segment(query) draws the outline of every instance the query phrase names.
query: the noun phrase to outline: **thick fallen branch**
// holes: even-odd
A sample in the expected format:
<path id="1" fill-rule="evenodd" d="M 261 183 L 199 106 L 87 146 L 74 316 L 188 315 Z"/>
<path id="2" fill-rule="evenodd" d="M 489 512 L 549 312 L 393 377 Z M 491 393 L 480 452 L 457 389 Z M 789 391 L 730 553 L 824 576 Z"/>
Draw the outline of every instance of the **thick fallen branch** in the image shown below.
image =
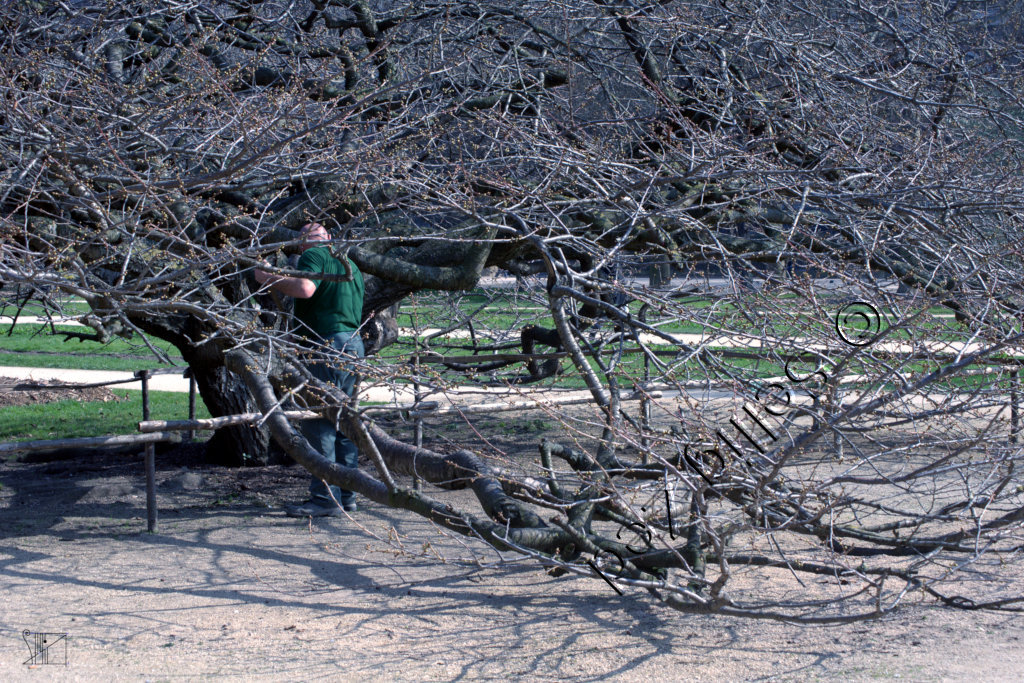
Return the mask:
<path id="1" fill-rule="evenodd" d="M 237 349 L 226 354 L 226 365 L 244 380 L 260 407 L 269 414 L 266 421 L 274 438 L 287 453 L 315 476 L 327 482 L 358 493 L 385 506 L 406 509 L 459 533 L 479 537 L 500 550 L 523 546 L 542 552 L 552 552 L 569 541 L 560 531 L 546 527 L 536 515 L 505 494 L 497 480 L 487 476 L 484 468 L 470 452 L 462 451 L 446 456 L 405 444 L 391 437 L 370 422 L 367 430 L 388 467 L 395 473 L 408 474 L 416 473 L 425 480 L 449 488 L 471 487 L 486 512 L 501 521 L 496 523 L 479 516 L 455 510 L 451 505 L 440 503 L 417 491 L 401 487 L 391 488 L 363 471 L 328 462 L 294 429 L 285 415 L 273 409 L 279 401 L 267 376 L 256 369 L 260 367 L 253 355 Z M 349 409 L 344 411 L 339 425 L 344 433 L 359 444 L 359 433 L 349 422 L 361 418 Z"/>

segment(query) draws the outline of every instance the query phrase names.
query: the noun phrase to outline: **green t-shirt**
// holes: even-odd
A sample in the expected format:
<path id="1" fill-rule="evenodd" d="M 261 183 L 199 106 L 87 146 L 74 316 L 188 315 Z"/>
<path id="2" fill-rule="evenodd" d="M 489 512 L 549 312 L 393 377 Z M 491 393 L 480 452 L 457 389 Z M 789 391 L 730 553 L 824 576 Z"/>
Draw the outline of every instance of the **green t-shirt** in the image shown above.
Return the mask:
<path id="1" fill-rule="evenodd" d="M 316 284 L 316 291 L 309 299 L 295 298 L 295 315 L 302 324 L 300 332 L 307 335 L 311 329 L 324 338 L 338 332 L 357 330 L 360 326 L 364 295 L 364 284 L 362 274 L 350 259 L 348 264 L 353 276 L 350 281 L 334 281 L 310 279 Z M 344 276 L 345 266 L 324 247 L 316 247 L 305 250 L 296 268 L 301 271 Z"/>

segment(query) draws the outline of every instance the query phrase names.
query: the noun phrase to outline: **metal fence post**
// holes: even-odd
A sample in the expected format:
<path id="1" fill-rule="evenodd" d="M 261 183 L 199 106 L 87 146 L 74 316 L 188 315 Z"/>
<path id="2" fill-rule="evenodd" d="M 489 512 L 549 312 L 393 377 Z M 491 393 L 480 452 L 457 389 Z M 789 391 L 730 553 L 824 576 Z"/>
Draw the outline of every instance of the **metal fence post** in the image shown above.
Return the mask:
<path id="1" fill-rule="evenodd" d="M 191 368 L 187 368 L 184 374 L 189 380 L 188 420 L 196 420 L 196 398 L 197 386 L 195 378 Z M 190 442 L 195 439 L 195 430 L 188 430 L 185 436 L 186 440 Z"/>
<path id="2" fill-rule="evenodd" d="M 155 486 L 155 445 L 151 443 L 146 443 L 145 450 L 146 490 L 147 512 L 147 530 L 152 533 L 156 531 L 157 525 L 157 510 Z M 149 384 L 148 385 L 150 370 L 142 370 L 135 373 L 141 379 L 142 387 L 142 399 L 143 421 L 150 421 Z"/>
<path id="3" fill-rule="evenodd" d="M 418 341 L 417 342 L 417 352 L 413 355 L 414 399 L 413 406 L 414 404 L 416 414 L 414 426 L 414 444 L 417 449 L 422 447 L 423 437 L 423 419 L 419 407 L 419 403 L 422 397 L 421 386 L 418 380 L 420 366 L 419 362 Z M 413 473 L 413 488 L 417 491 L 421 490 L 421 481 L 418 475 Z"/>
<path id="4" fill-rule="evenodd" d="M 650 389 L 650 359 L 648 354 L 644 352 L 643 357 L 644 368 L 643 373 L 643 383 L 640 396 L 641 440 L 642 450 L 641 454 L 642 464 L 648 464 L 649 460 L 650 438 L 649 439 L 651 416 L 651 410 L 649 393 Z M 644 302 L 638 313 L 638 318 L 642 323 L 646 323 L 646 317 L 649 305 Z"/>
<path id="5" fill-rule="evenodd" d="M 1010 395 L 1010 424 L 1011 426 L 1009 440 L 1010 444 L 1014 445 L 1018 442 L 1019 424 L 1018 400 L 1019 390 L 1019 368 L 1014 368 L 1010 374 L 1011 378 Z"/>

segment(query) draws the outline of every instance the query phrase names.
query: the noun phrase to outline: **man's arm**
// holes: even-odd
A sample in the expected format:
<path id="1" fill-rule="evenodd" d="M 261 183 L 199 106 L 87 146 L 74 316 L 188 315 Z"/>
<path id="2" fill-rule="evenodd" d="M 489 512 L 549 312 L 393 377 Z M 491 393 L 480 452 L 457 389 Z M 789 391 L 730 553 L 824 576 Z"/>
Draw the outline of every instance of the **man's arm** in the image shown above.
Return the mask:
<path id="1" fill-rule="evenodd" d="M 256 280 L 261 284 L 266 284 L 269 288 L 291 297 L 305 299 L 312 297 L 316 290 L 316 284 L 311 280 L 304 278 L 274 275 L 257 268 L 254 273 Z"/>

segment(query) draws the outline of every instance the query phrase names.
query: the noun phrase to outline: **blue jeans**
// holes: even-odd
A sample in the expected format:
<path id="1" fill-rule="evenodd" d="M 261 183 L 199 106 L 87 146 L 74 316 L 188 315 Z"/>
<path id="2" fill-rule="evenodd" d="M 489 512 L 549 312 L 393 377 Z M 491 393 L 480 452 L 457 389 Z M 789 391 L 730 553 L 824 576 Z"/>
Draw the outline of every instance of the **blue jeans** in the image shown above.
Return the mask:
<path id="1" fill-rule="evenodd" d="M 303 420 L 301 431 L 311 446 L 329 461 L 344 466 L 354 468 L 358 467 L 358 450 L 355 444 L 336 429 L 334 422 L 326 419 Z M 334 384 L 349 396 L 353 392 L 355 376 L 351 369 L 343 364 L 311 363 L 308 368 L 313 376 L 322 381 Z M 314 476 L 309 486 L 310 498 L 317 505 L 335 507 L 339 502 L 343 505 L 354 503 L 356 493 L 333 486 L 329 486 Z M 335 349 L 348 356 L 364 357 L 364 345 L 357 331 L 336 333 L 326 340 Z"/>

